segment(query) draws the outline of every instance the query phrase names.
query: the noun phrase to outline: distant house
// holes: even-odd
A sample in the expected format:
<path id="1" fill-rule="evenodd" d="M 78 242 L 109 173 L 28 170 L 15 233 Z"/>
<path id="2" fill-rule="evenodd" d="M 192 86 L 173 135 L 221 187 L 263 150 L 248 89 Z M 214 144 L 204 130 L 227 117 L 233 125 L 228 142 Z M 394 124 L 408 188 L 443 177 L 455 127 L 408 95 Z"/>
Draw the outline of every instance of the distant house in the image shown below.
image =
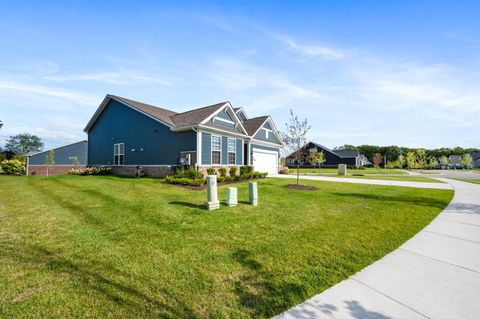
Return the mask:
<path id="1" fill-rule="evenodd" d="M 461 155 L 450 155 L 449 158 L 449 168 L 463 168 L 462 164 L 461 163 L 463 156 Z"/>
<path id="2" fill-rule="evenodd" d="M 469 154 L 472 156 L 473 161 L 471 165 L 471 167 L 476 167 L 474 168 L 480 167 L 480 152 L 474 152 Z"/>
<path id="3" fill-rule="evenodd" d="M 85 167 L 87 164 L 87 152 L 88 144 L 86 140 L 78 142 L 36 153 L 27 154 L 26 175 L 40 175 L 42 176 L 47 175 L 47 166 L 45 165 L 47 156 L 52 149 L 54 152 L 54 158 L 55 164 L 49 166 L 48 171 L 49 175 L 64 174 L 68 173 L 73 167 Z"/>
<path id="4" fill-rule="evenodd" d="M 332 150 L 322 145 L 312 142 L 310 142 L 301 148 L 300 153 L 301 153 L 300 166 L 312 166 L 309 164 L 307 159 L 310 154 L 316 152 L 323 152 L 325 157 L 325 162 L 320 166 L 325 167 L 338 167 L 338 164 L 345 164 L 349 167 L 357 167 L 369 165 L 371 164 L 365 156 L 358 151 L 342 150 Z M 294 158 L 293 154 L 288 155 L 286 158 L 286 162 L 287 166 L 295 166 L 298 164 Z"/>
<path id="5" fill-rule="evenodd" d="M 253 165 L 255 170 L 272 174 L 279 172 L 279 153 L 282 143 L 279 134 L 271 117 L 267 116 L 248 118 L 243 108 L 233 108 L 230 102 L 223 102 L 183 112 L 177 112 L 117 96 L 107 95 L 83 131 L 88 134 L 88 166 L 111 166 L 115 174 L 134 175 L 138 166 L 142 166 L 146 176 L 161 176 L 171 173 L 176 167 L 184 165 L 194 166 L 203 172 L 209 167 L 215 168 L 246 165 Z"/>

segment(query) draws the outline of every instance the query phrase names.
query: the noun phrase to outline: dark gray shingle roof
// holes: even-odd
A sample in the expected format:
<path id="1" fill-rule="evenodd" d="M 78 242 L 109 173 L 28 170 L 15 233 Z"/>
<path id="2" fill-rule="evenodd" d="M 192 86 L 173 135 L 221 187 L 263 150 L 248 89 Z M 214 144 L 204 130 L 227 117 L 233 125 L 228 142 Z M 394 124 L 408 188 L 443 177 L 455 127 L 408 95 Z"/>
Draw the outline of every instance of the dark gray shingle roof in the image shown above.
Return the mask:
<path id="1" fill-rule="evenodd" d="M 242 124 L 249 135 L 251 136 L 258 130 L 268 117 L 269 116 L 262 116 L 256 118 L 248 119 L 242 122 Z"/>

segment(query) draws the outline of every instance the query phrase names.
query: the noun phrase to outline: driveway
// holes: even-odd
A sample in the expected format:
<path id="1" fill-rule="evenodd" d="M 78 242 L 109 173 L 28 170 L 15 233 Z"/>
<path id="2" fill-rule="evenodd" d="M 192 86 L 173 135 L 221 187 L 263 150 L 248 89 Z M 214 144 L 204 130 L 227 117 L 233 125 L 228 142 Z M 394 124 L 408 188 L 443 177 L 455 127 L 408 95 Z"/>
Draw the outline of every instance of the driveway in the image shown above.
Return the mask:
<path id="1" fill-rule="evenodd" d="M 351 178 L 333 177 L 319 176 L 300 176 L 300 179 L 311 180 L 337 182 L 352 183 L 363 184 L 380 185 L 393 186 L 414 187 L 421 188 L 444 189 L 454 189 L 450 184 L 419 182 L 400 181 L 386 180 L 365 179 Z M 296 179 L 296 175 L 288 175 L 276 174 L 268 177 L 279 178 Z"/>
<path id="2" fill-rule="evenodd" d="M 347 279 L 280 315 L 274 318 L 354 318 L 361 319 L 416 318 L 480 318 L 480 185 L 447 179 L 441 179 L 455 187 L 455 194 L 451 203 L 424 229 L 396 250 Z"/>

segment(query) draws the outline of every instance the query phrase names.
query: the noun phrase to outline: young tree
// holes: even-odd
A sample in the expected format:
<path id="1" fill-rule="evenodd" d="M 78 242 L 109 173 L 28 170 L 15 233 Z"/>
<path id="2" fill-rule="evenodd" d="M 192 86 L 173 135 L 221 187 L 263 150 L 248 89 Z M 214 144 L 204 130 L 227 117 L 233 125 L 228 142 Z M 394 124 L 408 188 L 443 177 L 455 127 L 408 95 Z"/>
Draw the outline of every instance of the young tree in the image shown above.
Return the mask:
<path id="1" fill-rule="evenodd" d="M 446 168 L 448 166 L 449 162 L 450 162 L 448 157 L 444 155 L 442 155 L 439 160 L 440 164 L 443 167 L 441 168 Z"/>
<path id="2" fill-rule="evenodd" d="M 428 159 L 428 167 L 429 169 L 433 169 L 439 166 L 439 163 L 437 159 L 433 156 L 429 156 Z"/>
<path id="3" fill-rule="evenodd" d="M 461 163 L 464 168 L 467 168 L 469 164 L 470 165 L 473 161 L 473 159 L 471 155 L 469 154 L 465 154 L 462 159 Z"/>
<path id="4" fill-rule="evenodd" d="M 375 153 L 372 158 L 372 162 L 375 168 L 379 168 L 380 164 L 384 163 L 383 162 L 383 156 L 379 153 Z"/>
<path id="5" fill-rule="evenodd" d="M 72 163 L 75 167 L 76 169 L 79 165 L 80 167 L 80 161 L 77 156 L 72 156 L 74 157 L 69 157 L 69 158 L 72 162 Z"/>
<path id="6" fill-rule="evenodd" d="M 285 132 L 282 132 L 282 140 L 287 151 L 291 154 L 291 158 L 296 162 L 297 168 L 297 187 L 299 184 L 299 173 L 300 161 L 302 160 L 304 153 L 303 147 L 307 142 L 306 135 L 310 129 L 307 119 L 299 120 L 297 115 L 296 117 L 291 109 L 290 112 L 290 117 L 287 123 L 285 123 Z"/>
<path id="7" fill-rule="evenodd" d="M 408 152 L 405 159 L 408 169 L 411 169 L 416 167 L 416 157 L 414 152 Z"/>
<path id="8" fill-rule="evenodd" d="M 5 148 L 6 150 L 14 153 L 17 155 L 21 155 L 23 156 L 31 152 L 37 152 L 42 150 L 44 145 L 40 138 L 38 136 L 27 133 L 22 133 L 14 136 L 10 136 L 6 143 Z"/>
<path id="9" fill-rule="evenodd" d="M 55 153 L 53 149 L 47 153 L 45 160 L 46 172 L 47 173 L 46 175 L 48 178 L 49 174 L 49 166 L 55 164 Z"/>
<path id="10" fill-rule="evenodd" d="M 310 154 L 307 159 L 310 164 L 315 167 L 316 166 L 321 167 L 321 165 L 326 161 L 325 158 L 324 151 L 318 152 L 317 151 Z"/>
<path id="11" fill-rule="evenodd" d="M 427 157 L 425 149 L 417 149 L 415 156 L 416 156 L 416 168 L 426 168 L 427 166 Z"/>
<path id="12" fill-rule="evenodd" d="M 403 155 L 399 155 L 397 160 L 398 166 L 398 168 L 403 168 L 405 164 L 405 157 Z"/>

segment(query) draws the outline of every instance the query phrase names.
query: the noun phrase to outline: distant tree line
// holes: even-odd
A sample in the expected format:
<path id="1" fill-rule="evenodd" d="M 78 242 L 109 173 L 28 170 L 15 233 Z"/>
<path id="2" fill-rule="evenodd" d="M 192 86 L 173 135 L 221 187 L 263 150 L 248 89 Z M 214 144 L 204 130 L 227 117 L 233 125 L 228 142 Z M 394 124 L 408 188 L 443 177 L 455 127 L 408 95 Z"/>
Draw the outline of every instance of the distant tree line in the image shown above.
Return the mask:
<path id="1" fill-rule="evenodd" d="M 471 163 L 471 158 L 469 154 L 475 152 L 480 152 L 480 149 L 474 148 L 464 148 L 460 147 L 450 148 L 426 149 L 422 148 L 411 148 L 395 146 L 386 146 L 364 145 L 357 146 L 345 144 L 345 145 L 333 148 L 336 150 L 357 150 L 364 155 L 376 166 L 381 166 L 385 161 L 389 168 L 399 167 L 416 168 L 431 168 L 449 165 L 449 155 L 459 155 L 463 156 L 462 165 L 466 166 Z"/>

